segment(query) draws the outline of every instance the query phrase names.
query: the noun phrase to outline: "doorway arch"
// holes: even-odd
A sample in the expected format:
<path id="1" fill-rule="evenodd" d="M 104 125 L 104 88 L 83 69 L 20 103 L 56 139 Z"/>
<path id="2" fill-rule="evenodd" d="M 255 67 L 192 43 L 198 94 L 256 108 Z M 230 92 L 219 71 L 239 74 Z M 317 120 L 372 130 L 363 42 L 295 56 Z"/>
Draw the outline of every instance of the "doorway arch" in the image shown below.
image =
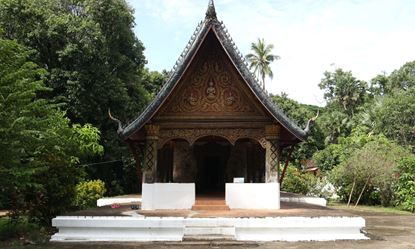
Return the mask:
<path id="1" fill-rule="evenodd" d="M 226 169 L 230 154 L 232 145 L 227 139 L 216 136 L 206 136 L 198 139 L 194 144 L 194 153 L 197 163 L 196 190 L 196 194 L 209 195 L 224 195 L 226 179 Z"/>

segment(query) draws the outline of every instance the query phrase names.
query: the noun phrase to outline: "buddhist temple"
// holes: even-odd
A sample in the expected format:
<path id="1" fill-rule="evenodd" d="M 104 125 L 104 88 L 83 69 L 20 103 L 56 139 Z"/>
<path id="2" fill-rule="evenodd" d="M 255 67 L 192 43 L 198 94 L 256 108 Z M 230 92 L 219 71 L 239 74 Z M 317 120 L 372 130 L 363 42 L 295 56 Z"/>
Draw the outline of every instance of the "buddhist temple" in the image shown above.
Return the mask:
<path id="1" fill-rule="evenodd" d="M 302 129 L 286 116 L 282 111 L 270 98 L 249 69 L 247 63 L 230 36 L 224 24 L 218 20 L 213 1 L 209 1 L 208 9 L 204 20 L 200 22 L 159 93 L 141 114 L 132 122 L 123 127 L 119 121 L 118 133 L 121 139 L 127 143 L 136 161 L 137 166 L 142 172 L 142 209 L 191 209 L 198 197 L 210 195 L 223 196 L 229 208 L 260 209 L 278 209 L 280 205 L 280 169 L 281 151 L 307 139 L 309 128 Z"/>

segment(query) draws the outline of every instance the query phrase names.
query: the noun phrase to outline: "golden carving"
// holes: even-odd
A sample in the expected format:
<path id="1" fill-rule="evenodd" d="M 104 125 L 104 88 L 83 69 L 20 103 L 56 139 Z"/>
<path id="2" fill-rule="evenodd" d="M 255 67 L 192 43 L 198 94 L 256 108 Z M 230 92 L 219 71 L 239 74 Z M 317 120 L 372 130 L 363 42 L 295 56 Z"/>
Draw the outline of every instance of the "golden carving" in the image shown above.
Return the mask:
<path id="1" fill-rule="evenodd" d="M 197 64 L 191 74 L 187 76 L 177 90 L 175 95 L 165 106 L 161 112 L 167 115 L 174 115 L 187 113 L 192 114 L 196 113 L 205 114 L 210 114 L 219 112 L 229 115 L 239 115 L 242 113 L 255 113 L 254 105 L 248 101 L 248 98 L 240 88 L 239 84 L 236 83 L 239 79 L 232 75 L 231 71 L 227 66 L 224 58 L 215 53 L 210 53 L 205 59 Z"/>
<path id="2" fill-rule="evenodd" d="M 156 138 L 158 136 L 159 132 L 159 126 L 157 125 L 146 125 L 145 128 L 147 136 L 148 137 L 152 137 Z"/>
<path id="3" fill-rule="evenodd" d="M 214 136 L 221 137 L 229 141 L 233 146 L 238 139 L 247 138 L 252 139 L 256 141 L 264 148 L 266 148 L 266 141 L 263 129 L 240 129 L 220 128 L 215 129 L 175 129 L 161 130 L 160 133 L 159 148 L 165 145 L 164 144 L 170 140 L 175 139 L 183 139 L 187 141 L 191 146 L 199 139 L 203 137 L 210 136 Z"/>
<path id="4" fill-rule="evenodd" d="M 280 135 L 281 126 L 279 125 L 275 125 L 269 125 L 265 126 L 265 135 L 267 139 L 278 139 Z"/>

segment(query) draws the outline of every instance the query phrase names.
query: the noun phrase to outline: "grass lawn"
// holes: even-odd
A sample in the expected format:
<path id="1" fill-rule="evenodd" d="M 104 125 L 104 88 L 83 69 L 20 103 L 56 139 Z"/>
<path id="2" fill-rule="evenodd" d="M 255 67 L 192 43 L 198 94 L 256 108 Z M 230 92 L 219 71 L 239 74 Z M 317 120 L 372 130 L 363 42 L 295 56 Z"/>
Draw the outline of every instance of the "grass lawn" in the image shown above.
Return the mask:
<path id="1" fill-rule="evenodd" d="M 401 210 L 395 207 L 372 206 L 363 205 L 359 205 L 355 208 L 354 205 L 347 206 L 346 204 L 342 203 L 330 203 L 327 205 L 331 208 L 339 209 L 344 210 L 350 212 L 361 212 L 366 213 L 364 212 L 376 213 L 376 212 L 385 214 L 389 214 L 394 215 L 392 214 L 399 215 L 414 215 L 413 213 L 406 211 Z"/>

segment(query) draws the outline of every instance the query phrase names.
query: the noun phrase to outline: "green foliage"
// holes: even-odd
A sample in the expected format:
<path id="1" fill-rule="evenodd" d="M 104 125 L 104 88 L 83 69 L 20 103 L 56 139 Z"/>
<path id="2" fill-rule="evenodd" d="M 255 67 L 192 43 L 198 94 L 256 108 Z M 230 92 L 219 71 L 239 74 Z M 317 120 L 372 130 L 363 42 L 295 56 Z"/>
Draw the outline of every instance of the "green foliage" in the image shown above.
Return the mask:
<path id="1" fill-rule="evenodd" d="M 44 80 L 45 85 L 52 90 L 41 93 L 44 97 L 63 104 L 69 118 L 74 123 L 91 124 L 101 131 L 102 143 L 105 148 L 105 154 L 101 157 L 90 157 L 88 162 L 102 162 L 118 160 L 131 155 L 128 149 L 118 138 L 116 131 L 116 124 L 110 121 L 107 114 L 108 109 L 122 121 L 130 120 L 136 116 L 149 101 L 160 86 L 164 76 L 151 72 L 147 72 L 144 68 L 146 61 L 143 53 L 144 47 L 134 33 L 134 20 L 133 11 L 124 0 L 71 0 L 67 1 L 55 0 L 0 0 L 0 26 L 4 30 L 0 34 L 0 38 L 12 39 L 34 50 L 31 58 L 38 64 L 47 69 Z M 115 181 L 121 183 L 122 179 L 118 177 L 117 169 L 122 167 L 121 163 L 114 163 L 113 167 L 108 168 L 108 172 L 101 172 L 103 180 L 107 183 L 107 187 L 111 187 L 110 182 Z M 100 165 L 94 164 L 87 172 L 94 172 L 105 170 Z"/>
<path id="2" fill-rule="evenodd" d="M 64 112 L 60 111 L 57 106 L 44 99 L 37 97 L 50 89 L 44 87 L 43 80 L 46 72 L 28 59 L 30 52 L 15 42 L 0 39 L 0 133 L 2 138 L 0 142 L 0 179 L 0 198 L 12 211 L 12 216 L 17 217 L 23 214 L 28 214 L 30 219 L 35 219 L 44 224 L 50 223 L 50 218 L 70 208 L 74 192 L 75 185 L 84 172 L 76 165 L 82 158 L 103 152 L 103 147 L 99 143 L 99 130 L 90 125 L 71 125 Z"/>
<path id="3" fill-rule="evenodd" d="M 302 171 L 292 165 L 289 165 L 287 168 L 286 174 L 283 180 L 282 188 L 281 189 L 288 192 L 301 194 L 305 195 L 309 192 L 310 188 L 310 182 L 312 177 L 314 177 L 313 175 L 301 172 Z"/>
<path id="4" fill-rule="evenodd" d="M 347 201 L 350 196 L 353 202 L 357 202 L 361 201 L 365 203 L 370 202 L 370 198 L 375 198 L 371 201 L 379 201 L 382 205 L 386 206 L 390 205 L 394 197 L 392 187 L 394 179 L 393 172 L 397 162 L 400 158 L 408 154 L 406 150 L 390 141 L 382 136 L 373 136 L 369 139 L 360 142 L 367 142 L 360 148 L 354 148 L 347 156 L 343 158 L 338 166 L 334 168 L 330 174 L 331 180 L 338 190 L 338 194 L 342 200 Z"/>
<path id="5" fill-rule="evenodd" d="M 280 95 L 271 95 L 272 100 L 282 109 L 287 116 L 288 116 L 301 127 L 306 127 L 307 122 L 310 118 L 314 117 L 319 109 L 319 107 L 310 105 L 302 104 L 294 100 L 288 98 L 287 94 L 283 93 Z M 296 148 L 292 156 L 292 161 L 295 165 L 300 166 L 302 160 L 311 158 L 314 153 L 324 147 L 324 135 L 321 130 L 319 124 L 314 124 L 311 129 L 311 133 L 306 142 L 302 143 L 298 148 Z M 285 161 L 286 154 L 284 154 L 283 156 Z"/>
<path id="6" fill-rule="evenodd" d="M 81 182 L 76 185 L 76 193 L 74 201 L 75 206 L 81 209 L 89 208 L 97 206 L 96 205 L 96 201 L 104 196 L 104 195 L 106 191 L 105 187 L 105 183 L 100 180 L 90 180 L 92 181 L 87 181 Z"/>
<path id="7" fill-rule="evenodd" d="M 391 92 L 397 90 L 408 90 L 415 87 L 415 61 L 413 61 L 405 64 L 400 68 L 399 69 L 392 72 L 388 79 L 387 87 L 389 92 Z"/>
<path id="8" fill-rule="evenodd" d="M 401 90 L 397 91 L 390 95 L 378 99 L 378 103 L 374 105 L 371 111 L 371 119 L 373 123 L 373 130 L 378 133 L 382 133 L 391 139 L 404 146 L 412 147 L 413 152 L 415 149 L 415 86 L 405 91 Z"/>
<path id="9" fill-rule="evenodd" d="M 21 219 L 17 221 L 16 220 L 12 220 L 8 218 L 0 218 L 0 241 L 5 241 L 17 239 L 23 239 L 31 241 L 34 243 L 44 243 L 49 240 L 49 236 L 46 230 L 37 224 L 28 222 L 26 219 Z"/>
<path id="10" fill-rule="evenodd" d="M 397 176 L 398 174 L 398 179 L 394 187 L 396 195 L 395 204 L 403 209 L 411 212 L 415 212 L 415 157 L 413 154 L 411 157 L 407 157 L 400 160 L 397 166 L 396 171 Z"/>
<path id="11" fill-rule="evenodd" d="M 345 137 L 340 137 L 337 144 L 334 143 L 330 144 L 324 149 L 317 152 L 313 156 L 313 160 L 318 167 L 323 171 L 329 171 L 343 162 L 348 159 L 354 150 L 362 148 L 367 142 L 372 141 L 375 137 L 366 133 L 358 126 L 349 136 Z"/>
<path id="12" fill-rule="evenodd" d="M 273 73 L 270 64 L 274 61 L 280 59 L 280 57 L 276 55 L 272 54 L 272 49 L 273 51 L 274 45 L 272 44 L 266 45 L 264 39 L 258 39 L 257 43 L 252 43 L 251 46 L 252 53 L 246 55 L 246 58 L 250 64 L 249 68 L 252 70 L 253 68 L 253 73 L 257 75 L 261 79 L 262 87 L 265 90 L 265 77 L 273 78 Z"/>
<path id="13" fill-rule="evenodd" d="M 324 90 L 325 92 L 324 96 L 327 101 L 336 105 L 343 109 L 349 116 L 353 116 L 354 113 L 359 105 L 363 104 L 365 100 L 367 92 L 366 92 L 368 87 L 366 82 L 359 80 L 354 77 L 350 71 L 344 71 L 341 69 L 336 69 L 335 72 L 330 72 L 326 71 L 322 80 L 319 85 L 320 89 Z"/>

